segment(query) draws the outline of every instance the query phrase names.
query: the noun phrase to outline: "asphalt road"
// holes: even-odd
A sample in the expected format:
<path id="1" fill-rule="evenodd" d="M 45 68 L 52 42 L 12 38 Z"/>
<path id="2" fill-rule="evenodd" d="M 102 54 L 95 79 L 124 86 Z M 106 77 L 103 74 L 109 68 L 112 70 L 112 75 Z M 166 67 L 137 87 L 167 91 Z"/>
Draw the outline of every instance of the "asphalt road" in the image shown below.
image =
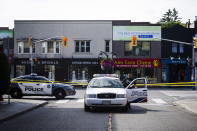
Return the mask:
<path id="1" fill-rule="evenodd" d="M 71 96 L 63 100 L 57 100 L 53 97 L 24 97 L 24 99 L 28 99 L 45 100 L 49 101 L 49 104 L 27 113 L 12 119 L 4 122 L 0 124 L 0 131 L 196 131 L 197 127 L 197 115 L 186 111 L 183 109 L 173 105 L 173 102 L 180 98 L 173 94 L 174 92 L 167 91 L 153 90 L 149 91 L 149 102 L 146 104 L 132 104 L 131 109 L 127 112 L 122 112 L 118 110 L 112 109 L 101 109 L 95 110 L 91 112 L 84 112 L 83 105 L 83 100 L 84 90 L 77 90 L 77 94 L 75 96 Z M 191 97 L 190 95 L 186 97 Z"/>

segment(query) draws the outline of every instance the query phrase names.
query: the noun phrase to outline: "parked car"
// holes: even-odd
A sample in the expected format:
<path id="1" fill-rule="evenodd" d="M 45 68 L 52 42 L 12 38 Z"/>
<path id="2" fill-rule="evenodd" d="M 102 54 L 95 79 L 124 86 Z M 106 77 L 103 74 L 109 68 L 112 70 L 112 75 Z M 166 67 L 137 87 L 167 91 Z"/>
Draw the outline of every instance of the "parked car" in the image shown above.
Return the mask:
<path id="1" fill-rule="evenodd" d="M 43 76 L 39 76 L 36 74 L 32 74 L 28 75 L 22 76 L 12 79 L 11 81 L 11 85 L 10 94 L 12 98 L 20 98 L 23 96 L 31 96 L 29 95 L 36 96 L 54 96 L 58 99 L 62 99 L 66 96 L 73 95 L 77 94 L 76 93 L 75 89 L 71 85 L 60 83 L 56 83 L 51 81 L 45 77 Z"/>
<path id="2" fill-rule="evenodd" d="M 111 75 L 105 76 L 101 75 L 103 76 L 98 76 L 92 79 L 89 83 L 87 87 L 86 92 L 84 98 L 84 110 L 89 112 L 92 107 L 119 107 L 126 111 L 130 108 L 130 103 L 136 103 L 147 102 L 147 83 L 146 78 L 137 78 L 135 79 L 125 88 L 121 82 L 118 77 L 115 77 Z"/>

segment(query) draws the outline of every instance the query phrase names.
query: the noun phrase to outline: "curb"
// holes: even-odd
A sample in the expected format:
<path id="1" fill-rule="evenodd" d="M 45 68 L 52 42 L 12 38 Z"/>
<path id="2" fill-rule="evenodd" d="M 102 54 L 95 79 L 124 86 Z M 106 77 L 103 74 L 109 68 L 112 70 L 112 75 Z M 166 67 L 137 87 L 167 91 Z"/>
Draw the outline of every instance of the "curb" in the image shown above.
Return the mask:
<path id="1" fill-rule="evenodd" d="M 24 114 L 33 110 L 40 107 L 45 105 L 49 103 L 46 101 L 42 103 L 34 106 L 28 109 L 24 110 L 20 112 L 18 112 L 14 114 L 1 119 L 0 118 L 0 123 L 11 119 L 20 115 Z"/>

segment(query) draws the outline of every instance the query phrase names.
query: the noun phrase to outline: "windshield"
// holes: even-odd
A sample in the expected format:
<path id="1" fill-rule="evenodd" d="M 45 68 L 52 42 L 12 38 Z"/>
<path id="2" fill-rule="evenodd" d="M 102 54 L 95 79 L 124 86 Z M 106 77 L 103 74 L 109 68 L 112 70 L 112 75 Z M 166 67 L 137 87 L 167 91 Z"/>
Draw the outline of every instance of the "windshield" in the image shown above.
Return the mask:
<path id="1" fill-rule="evenodd" d="M 124 88 L 121 82 L 117 79 L 102 78 L 98 78 L 100 79 L 92 79 L 89 84 L 89 87 L 94 88 Z"/>

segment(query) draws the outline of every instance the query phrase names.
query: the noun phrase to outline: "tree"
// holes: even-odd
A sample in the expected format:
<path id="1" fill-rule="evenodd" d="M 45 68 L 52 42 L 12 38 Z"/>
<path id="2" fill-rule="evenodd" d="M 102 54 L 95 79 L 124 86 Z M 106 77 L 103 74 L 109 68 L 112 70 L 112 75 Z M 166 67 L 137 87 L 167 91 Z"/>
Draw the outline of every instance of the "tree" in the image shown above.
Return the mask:
<path id="1" fill-rule="evenodd" d="M 170 10 L 172 9 L 168 9 L 168 10 L 163 16 L 160 20 L 159 23 L 161 24 L 162 28 L 168 28 L 178 24 L 184 27 L 186 26 L 180 22 L 182 21 L 180 21 L 181 19 L 178 15 L 178 11 L 174 8 L 175 9 Z"/>
<path id="2" fill-rule="evenodd" d="M 160 20 L 161 23 L 166 22 L 180 22 L 181 17 L 180 19 L 178 16 L 178 11 L 174 8 L 173 10 L 169 9 L 168 10 L 163 16 Z"/>

